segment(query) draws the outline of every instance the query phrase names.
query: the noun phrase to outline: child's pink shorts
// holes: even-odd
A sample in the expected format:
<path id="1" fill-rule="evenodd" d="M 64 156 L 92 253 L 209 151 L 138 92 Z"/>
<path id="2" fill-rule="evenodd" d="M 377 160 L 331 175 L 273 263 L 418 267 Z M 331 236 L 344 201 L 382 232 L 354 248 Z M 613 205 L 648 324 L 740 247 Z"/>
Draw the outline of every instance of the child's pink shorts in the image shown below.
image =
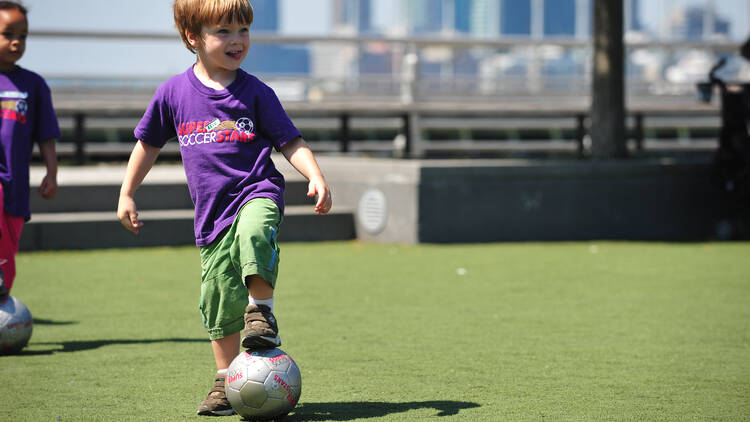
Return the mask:
<path id="1" fill-rule="evenodd" d="M 4 284 L 9 291 L 13 284 L 16 272 L 15 263 L 15 256 L 19 249 L 19 243 L 23 226 L 25 221 L 23 217 L 16 216 L 6 213 L 3 206 L 4 202 L 4 195 L 2 185 L 0 183 L 0 270 L 2 270 Z"/>

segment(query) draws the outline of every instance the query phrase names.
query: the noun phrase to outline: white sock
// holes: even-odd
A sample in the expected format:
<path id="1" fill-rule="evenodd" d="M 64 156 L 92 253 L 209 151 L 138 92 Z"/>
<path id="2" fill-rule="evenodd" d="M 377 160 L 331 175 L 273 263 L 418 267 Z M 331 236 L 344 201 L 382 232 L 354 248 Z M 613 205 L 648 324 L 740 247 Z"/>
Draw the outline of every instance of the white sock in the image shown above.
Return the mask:
<path id="1" fill-rule="evenodd" d="M 221 369 L 217 370 L 217 374 L 220 375 L 227 375 L 228 369 L 229 368 L 224 368 L 226 369 Z"/>
<path id="2" fill-rule="evenodd" d="M 251 296 L 248 297 L 249 301 L 249 304 L 252 305 L 252 304 L 259 305 L 265 305 L 269 307 L 271 311 L 272 312 L 273 312 L 274 306 L 274 298 L 272 297 L 268 299 L 261 300 L 257 299 L 255 299 Z"/>

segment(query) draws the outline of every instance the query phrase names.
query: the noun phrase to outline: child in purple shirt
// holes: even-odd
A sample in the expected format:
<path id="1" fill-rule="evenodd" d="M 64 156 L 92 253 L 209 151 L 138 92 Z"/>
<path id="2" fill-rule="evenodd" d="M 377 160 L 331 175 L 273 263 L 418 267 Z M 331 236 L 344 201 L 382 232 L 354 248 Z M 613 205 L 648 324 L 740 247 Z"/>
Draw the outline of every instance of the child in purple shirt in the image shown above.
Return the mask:
<path id="1" fill-rule="evenodd" d="M 224 393 L 226 369 L 239 352 L 240 344 L 248 349 L 275 347 L 281 345 L 273 309 L 273 297 L 279 261 L 276 239 L 284 208 L 284 179 L 271 160 L 272 149 L 279 151 L 309 182 L 308 196 L 317 196 L 314 212 L 325 215 L 331 208 L 331 192 L 309 148 L 284 111 L 273 90 L 256 78 L 239 69 L 249 49 L 249 27 L 253 19 L 253 9 L 247 0 L 176 0 L 174 4 L 175 23 L 186 47 L 197 56 L 196 63 L 185 72 L 172 77 L 158 88 L 135 132 L 137 142 L 131 155 L 121 190 L 117 216 L 128 230 L 137 233 L 141 227 L 133 195 L 153 164 L 162 146 L 174 138 L 179 144 L 190 193 L 195 206 L 194 230 L 197 244 L 200 248 L 202 272 L 200 310 L 211 341 L 218 372 L 214 379 L 214 386 L 197 410 L 199 415 L 228 415 L 234 413 Z"/>
<path id="2" fill-rule="evenodd" d="M 24 222 L 30 219 L 30 208 L 29 165 L 34 143 L 38 143 L 47 171 L 38 191 L 45 200 L 55 198 L 57 190 L 57 163 L 55 151 L 55 139 L 61 135 L 52 103 L 50 90 L 42 77 L 17 65 L 17 61 L 23 56 L 28 30 L 27 11 L 21 4 L 11 1 L 0 1 L 0 201 L 3 205 L 0 211 L 0 297 L 7 295 L 12 287 L 15 276 L 15 259 Z"/>

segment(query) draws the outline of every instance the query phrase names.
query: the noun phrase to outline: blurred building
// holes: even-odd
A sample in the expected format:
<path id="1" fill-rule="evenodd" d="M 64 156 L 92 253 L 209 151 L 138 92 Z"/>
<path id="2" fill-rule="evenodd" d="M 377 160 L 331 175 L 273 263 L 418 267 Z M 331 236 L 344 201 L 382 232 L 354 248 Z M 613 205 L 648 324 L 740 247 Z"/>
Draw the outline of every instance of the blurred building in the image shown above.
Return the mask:
<path id="1" fill-rule="evenodd" d="M 246 59 L 241 67 L 250 73 L 257 74 L 308 74 L 310 70 L 310 51 L 304 46 L 283 46 L 253 43 L 251 39 L 251 46 Z M 279 6 L 279 0 L 253 0 L 254 16 L 254 21 L 251 27 L 251 32 L 278 32 L 280 19 Z"/>
<path id="2" fill-rule="evenodd" d="M 254 0 L 252 1 L 254 12 L 254 21 L 252 25 L 252 31 L 269 31 L 273 32 L 278 31 L 280 19 L 279 9 L 277 0 Z"/>
<path id="3" fill-rule="evenodd" d="M 341 55 L 341 50 L 337 48 L 338 52 L 329 48 L 327 54 L 329 60 L 339 68 L 333 72 L 344 77 L 347 70 L 359 73 L 360 75 L 377 74 L 390 74 L 393 70 L 393 51 L 386 45 L 382 43 L 369 43 L 364 45 L 358 51 L 346 46 L 343 56 L 357 62 L 350 65 L 343 63 L 334 55 Z M 341 35 L 357 34 L 364 35 L 373 33 L 375 29 L 372 20 L 373 13 L 371 0 L 333 0 L 333 19 L 334 33 Z"/>
<path id="4" fill-rule="evenodd" d="M 626 31 L 635 31 L 639 32 L 643 30 L 643 26 L 641 22 L 641 15 L 640 0 L 625 0 L 625 20 L 626 18 L 625 27 Z"/>
<path id="5" fill-rule="evenodd" d="M 529 38 L 540 41 L 555 39 L 590 40 L 593 23 L 593 0 L 415 0 L 382 2 L 378 0 L 329 0 L 331 34 L 336 36 L 379 35 L 399 37 L 467 37 L 483 39 L 508 38 Z M 524 85 L 533 93 L 556 86 L 571 87 L 573 81 L 583 83 L 590 58 L 585 49 L 540 44 L 536 45 L 512 45 L 504 48 L 432 46 L 418 49 L 418 73 L 429 86 L 447 86 L 458 80 L 500 81 L 510 86 Z M 313 43 L 302 46 L 253 44 L 243 67 L 251 72 L 263 74 L 304 75 L 317 83 L 350 89 L 376 83 L 399 80 L 404 72 L 404 58 L 412 52 L 410 45 L 372 41 L 359 43 Z M 664 21 L 662 32 L 681 40 L 710 40 L 718 35 L 726 37 L 730 32 L 730 22 L 725 16 L 717 16 L 711 0 L 701 0 L 698 6 L 680 7 L 671 11 Z M 659 51 L 640 49 L 627 56 L 627 76 L 633 82 L 649 83 L 664 78 L 664 69 L 680 57 Z M 648 28 L 644 23 L 642 0 L 624 0 L 625 29 L 628 40 L 652 40 L 654 28 Z M 253 0 L 256 16 L 252 32 L 279 32 L 282 0 Z"/>
<path id="6" fill-rule="evenodd" d="M 681 8 L 675 9 L 669 17 L 668 25 L 670 34 L 674 39 L 691 40 L 707 40 L 719 36 L 728 38 L 730 31 L 730 24 L 728 20 L 718 16 L 711 3 L 707 3 L 705 7 L 697 7 Z"/>
<path id="7" fill-rule="evenodd" d="M 457 33 L 462 34 L 466 34 L 470 33 L 471 14 L 472 0 L 454 0 L 454 28 Z"/>
<path id="8" fill-rule="evenodd" d="M 531 35 L 532 9 L 531 0 L 505 0 L 501 2 L 500 13 L 500 32 L 504 35 L 511 35 L 515 36 L 524 35 L 526 36 Z"/>
<path id="9" fill-rule="evenodd" d="M 575 36 L 576 30 L 576 0 L 556 0 L 550 1 L 548 0 L 544 2 L 543 12 L 544 20 L 544 36 L 561 37 L 571 37 Z"/>
<path id="10" fill-rule="evenodd" d="M 443 29 L 443 0 L 411 0 L 403 2 L 408 25 L 408 29 L 411 34 L 417 35 L 442 33 Z"/>
<path id="11" fill-rule="evenodd" d="M 372 23 L 372 5 L 370 0 L 334 0 L 332 4 L 333 21 L 332 19 L 334 33 L 339 33 L 366 34 L 372 32 L 373 28 Z"/>

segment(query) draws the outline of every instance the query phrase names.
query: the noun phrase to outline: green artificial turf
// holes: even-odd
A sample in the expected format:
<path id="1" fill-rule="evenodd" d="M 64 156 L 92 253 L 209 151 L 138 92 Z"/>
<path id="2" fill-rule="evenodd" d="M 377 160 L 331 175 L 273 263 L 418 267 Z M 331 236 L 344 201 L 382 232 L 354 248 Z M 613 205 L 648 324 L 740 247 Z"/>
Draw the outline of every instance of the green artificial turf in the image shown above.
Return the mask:
<path id="1" fill-rule="evenodd" d="M 645 243 L 578 243 L 397 246 L 347 243 L 284 244 L 275 306 L 285 351 L 293 356 L 302 370 L 304 391 L 290 421 L 419 420 L 512 421 L 737 421 L 750 419 L 750 243 L 673 244 Z M 20 356 L 0 356 L 0 421 L 140 421 L 203 420 L 194 411 L 209 389 L 214 371 L 213 356 L 197 311 L 199 291 L 199 256 L 195 247 L 97 251 L 24 253 L 17 255 L 18 275 L 12 294 L 25 302 L 35 316 L 34 337 Z M 235 415 L 221 420 L 241 420 Z"/>

